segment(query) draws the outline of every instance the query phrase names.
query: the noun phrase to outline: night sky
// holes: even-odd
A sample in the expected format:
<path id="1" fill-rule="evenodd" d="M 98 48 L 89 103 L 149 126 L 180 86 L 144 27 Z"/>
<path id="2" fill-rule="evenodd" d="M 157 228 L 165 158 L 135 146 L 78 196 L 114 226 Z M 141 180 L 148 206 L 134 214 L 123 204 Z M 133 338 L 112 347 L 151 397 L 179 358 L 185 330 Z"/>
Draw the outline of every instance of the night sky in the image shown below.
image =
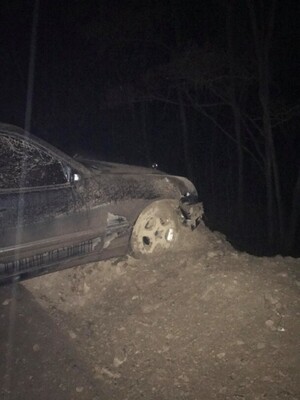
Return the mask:
<path id="1" fill-rule="evenodd" d="M 299 254 L 300 184 L 299 81 L 300 1 L 213 0 L 191 1 L 169 0 L 95 1 L 1 0 L 0 30 L 1 56 L 0 72 L 1 94 L 0 121 L 24 127 L 28 96 L 28 79 L 34 16 L 37 18 L 37 31 L 32 43 L 35 47 L 32 112 L 29 119 L 31 132 L 72 155 L 79 152 L 108 160 L 145 165 L 155 162 L 167 172 L 189 176 L 195 183 L 205 207 L 207 225 L 224 233 L 239 248 L 258 254 Z M 271 173 L 267 179 L 267 160 L 271 160 Z M 273 207 L 268 214 L 268 195 Z M 270 218 L 275 225 L 270 235 Z M 256 24 L 256 37 L 253 28 L 253 20 Z M 272 21 L 273 2 L 275 6 Z"/>

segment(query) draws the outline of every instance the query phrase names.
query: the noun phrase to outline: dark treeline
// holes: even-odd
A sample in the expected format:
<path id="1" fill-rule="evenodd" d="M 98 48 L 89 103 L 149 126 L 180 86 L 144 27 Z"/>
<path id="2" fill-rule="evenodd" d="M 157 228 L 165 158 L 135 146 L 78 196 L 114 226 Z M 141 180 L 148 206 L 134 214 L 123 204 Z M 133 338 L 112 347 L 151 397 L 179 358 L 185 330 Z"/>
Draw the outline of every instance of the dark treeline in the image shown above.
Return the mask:
<path id="1" fill-rule="evenodd" d="M 257 254 L 300 254 L 300 146 L 299 119 L 300 113 L 299 90 L 299 5 L 292 1 L 218 0 L 191 2 L 177 0 L 161 1 L 148 0 L 127 2 L 67 1 L 59 3 L 48 1 L 40 2 L 32 114 L 32 132 L 70 153 L 82 151 L 110 160 L 147 165 L 157 162 L 162 170 L 173 173 L 187 175 L 195 182 L 204 205 L 207 225 L 224 233 L 238 248 Z M 1 47 L 6 56 L 1 68 L 2 84 L 1 121 L 24 125 L 25 117 L 30 36 L 34 1 L 3 1 L 2 10 L 6 17 L 1 27 Z"/>

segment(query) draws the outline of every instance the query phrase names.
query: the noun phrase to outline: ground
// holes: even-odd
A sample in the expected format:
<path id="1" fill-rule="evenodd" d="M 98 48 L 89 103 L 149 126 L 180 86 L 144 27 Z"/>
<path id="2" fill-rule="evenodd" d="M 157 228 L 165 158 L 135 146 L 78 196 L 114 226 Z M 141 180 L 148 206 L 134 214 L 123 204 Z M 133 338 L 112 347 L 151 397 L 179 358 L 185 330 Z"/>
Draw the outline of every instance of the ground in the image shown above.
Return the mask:
<path id="1" fill-rule="evenodd" d="M 182 399 L 191 400 L 260 400 L 300 400 L 299 317 L 300 260 L 287 257 L 259 258 L 234 250 L 221 234 L 210 232 L 205 226 L 201 226 L 192 233 L 185 230 L 181 235 L 181 245 L 172 253 L 149 260 L 126 257 L 79 267 L 36 278 L 18 285 L 0 288 L 0 352 L 0 398 L 7 400 L 77 400 L 139 399 L 172 400 Z"/>

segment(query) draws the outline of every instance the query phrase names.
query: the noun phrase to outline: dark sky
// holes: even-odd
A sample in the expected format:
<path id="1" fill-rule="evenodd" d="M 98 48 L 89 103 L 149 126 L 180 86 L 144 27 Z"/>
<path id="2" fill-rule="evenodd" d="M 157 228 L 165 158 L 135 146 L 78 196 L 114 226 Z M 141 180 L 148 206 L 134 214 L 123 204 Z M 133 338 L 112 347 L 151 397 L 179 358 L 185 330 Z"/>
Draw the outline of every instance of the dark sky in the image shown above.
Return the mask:
<path id="1" fill-rule="evenodd" d="M 34 102 L 32 119 L 33 129 L 37 130 L 39 126 L 44 129 L 56 118 L 61 119 L 61 128 L 65 130 L 68 124 L 67 117 L 58 116 L 57 108 L 64 107 L 69 119 L 77 120 L 72 129 L 77 125 L 80 131 L 82 125 L 89 130 L 89 122 L 99 103 L 99 92 L 103 93 L 109 85 L 117 85 L 129 80 L 134 80 L 149 69 L 167 62 L 175 51 L 196 42 L 199 46 L 225 46 L 225 38 L 224 18 L 227 2 L 214 0 L 190 1 L 171 0 L 165 1 L 146 0 L 118 1 L 56 1 L 44 0 L 39 2 L 38 27 L 36 43 Z M 1 12 L 0 42 L 2 55 L 1 67 L 1 120 L 22 125 L 24 118 L 30 50 L 30 40 L 35 0 L 2 0 L 0 8 Z M 299 6 L 297 1 L 278 2 L 273 48 L 273 71 L 281 85 L 281 89 L 293 102 L 299 94 Z M 237 22 L 235 28 L 237 50 L 245 53 L 245 44 L 251 49 L 251 42 L 239 41 L 238 37 L 251 38 L 246 6 L 236 8 L 235 15 Z"/>
<path id="2" fill-rule="evenodd" d="M 130 84 L 136 85 L 144 74 L 156 68 L 167 64 L 179 53 L 196 44 L 201 48 L 215 48 L 226 52 L 226 11 L 228 2 L 220 0 L 184 1 L 177 0 L 157 1 L 153 0 L 109 1 L 86 0 L 60 1 L 45 0 L 39 1 L 38 26 L 35 40 L 36 46 L 33 97 L 32 131 L 46 137 L 51 130 L 55 144 L 60 137 L 62 148 L 82 135 L 92 137 L 96 129 L 101 130 L 103 139 L 107 134 L 108 118 L 105 109 L 105 94 L 112 88 Z M 0 7 L 1 13 L 0 42 L 2 55 L 0 68 L 1 98 L 1 108 L 0 117 L 2 121 L 23 125 L 25 116 L 30 46 L 35 0 L 2 0 Z M 271 53 L 271 71 L 275 83 L 272 88 L 274 96 L 284 96 L 286 102 L 293 104 L 299 101 L 299 2 L 278 2 Z M 235 2 L 234 27 L 236 53 L 239 57 L 254 58 L 253 39 L 249 22 L 249 13 L 245 3 Z M 254 1 L 263 16 L 268 14 L 270 2 Z M 265 5 L 261 11 L 259 4 Z"/>

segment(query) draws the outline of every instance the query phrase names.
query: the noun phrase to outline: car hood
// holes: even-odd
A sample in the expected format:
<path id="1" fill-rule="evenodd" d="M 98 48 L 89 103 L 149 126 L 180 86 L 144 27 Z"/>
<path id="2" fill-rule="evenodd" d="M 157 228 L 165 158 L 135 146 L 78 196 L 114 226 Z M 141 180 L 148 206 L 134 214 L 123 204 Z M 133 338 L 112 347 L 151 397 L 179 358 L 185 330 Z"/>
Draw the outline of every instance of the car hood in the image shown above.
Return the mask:
<path id="1" fill-rule="evenodd" d="M 99 173 L 122 174 L 133 174 L 137 175 L 144 174 L 159 175 L 164 174 L 163 172 L 153 168 L 149 168 L 124 164 L 114 163 L 88 159 L 76 157 L 76 159 L 86 167 L 93 173 Z"/>
<path id="2" fill-rule="evenodd" d="M 180 193 L 183 197 L 187 192 L 194 200 L 198 196 L 196 188 L 191 181 L 184 177 L 171 175 L 167 174 L 164 172 L 153 168 L 149 168 L 124 164 L 107 162 L 78 157 L 75 158 L 86 168 L 90 171 L 92 175 L 100 176 L 101 174 L 126 175 L 144 176 L 148 175 L 149 179 L 147 179 L 148 184 L 156 182 L 156 189 L 161 182 L 162 186 L 160 187 L 161 193 L 166 194 L 166 187 L 169 187 L 169 190 L 175 190 L 175 192 Z"/>

